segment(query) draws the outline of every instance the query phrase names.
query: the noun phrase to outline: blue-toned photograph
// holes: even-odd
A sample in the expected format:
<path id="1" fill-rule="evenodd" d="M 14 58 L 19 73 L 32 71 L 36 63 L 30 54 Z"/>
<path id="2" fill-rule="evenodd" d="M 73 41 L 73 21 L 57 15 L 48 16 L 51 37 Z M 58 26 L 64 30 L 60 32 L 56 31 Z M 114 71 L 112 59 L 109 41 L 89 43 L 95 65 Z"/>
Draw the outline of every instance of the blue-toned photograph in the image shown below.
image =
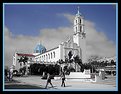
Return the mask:
<path id="1" fill-rule="evenodd" d="M 3 3 L 3 91 L 118 91 L 118 30 L 118 3 Z"/>

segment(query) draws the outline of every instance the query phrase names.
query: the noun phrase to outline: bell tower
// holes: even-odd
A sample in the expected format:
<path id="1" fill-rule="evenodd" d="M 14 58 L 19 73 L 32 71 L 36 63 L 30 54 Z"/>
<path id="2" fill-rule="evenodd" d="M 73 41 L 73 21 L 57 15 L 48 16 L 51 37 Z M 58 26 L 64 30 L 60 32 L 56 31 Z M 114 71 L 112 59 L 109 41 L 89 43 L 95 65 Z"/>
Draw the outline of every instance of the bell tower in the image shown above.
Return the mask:
<path id="1" fill-rule="evenodd" d="M 74 43 L 75 43 L 79 46 L 80 50 L 79 48 L 79 54 L 80 52 L 79 56 L 82 60 L 82 63 L 85 63 L 86 61 L 86 34 L 84 30 L 84 18 L 80 12 L 79 13 L 79 8 L 78 6 L 78 11 L 74 19 L 74 30 L 73 39 Z"/>
<path id="2" fill-rule="evenodd" d="M 79 7 L 78 6 L 78 11 L 75 17 L 74 22 L 74 32 L 75 34 L 78 33 L 84 32 L 84 24 L 83 17 L 79 11 Z"/>

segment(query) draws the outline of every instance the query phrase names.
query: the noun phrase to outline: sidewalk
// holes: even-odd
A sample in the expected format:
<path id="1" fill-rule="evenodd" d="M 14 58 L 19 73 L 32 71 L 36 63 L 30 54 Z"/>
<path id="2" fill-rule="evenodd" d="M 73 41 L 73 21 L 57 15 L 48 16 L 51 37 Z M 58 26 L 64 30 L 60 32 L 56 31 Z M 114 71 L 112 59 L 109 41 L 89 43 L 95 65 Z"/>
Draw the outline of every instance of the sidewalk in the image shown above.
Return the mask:
<path id="1" fill-rule="evenodd" d="M 46 84 L 46 80 L 41 79 L 41 77 L 39 76 L 30 76 L 26 77 L 14 77 L 13 79 L 22 82 L 18 84 L 20 84 L 34 86 L 36 87 L 32 89 L 35 89 L 36 88 L 40 90 L 47 90 L 62 91 L 86 91 L 84 90 L 88 91 L 86 90 L 93 91 L 115 91 L 116 89 L 115 84 L 111 82 L 113 82 L 114 81 L 109 81 L 110 84 L 107 84 L 106 81 L 98 82 L 92 82 L 94 83 L 90 82 L 82 82 L 78 80 L 74 80 L 68 79 L 65 81 L 66 85 L 66 87 L 61 87 L 61 80 L 56 80 L 52 79 L 52 83 L 54 86 L 54 88 L 50 88 L 52 86 L 48 85 L 49 88 L 47 89 L 44 89 Z M 6 85 L 8 84 L 7 82 Z"/>

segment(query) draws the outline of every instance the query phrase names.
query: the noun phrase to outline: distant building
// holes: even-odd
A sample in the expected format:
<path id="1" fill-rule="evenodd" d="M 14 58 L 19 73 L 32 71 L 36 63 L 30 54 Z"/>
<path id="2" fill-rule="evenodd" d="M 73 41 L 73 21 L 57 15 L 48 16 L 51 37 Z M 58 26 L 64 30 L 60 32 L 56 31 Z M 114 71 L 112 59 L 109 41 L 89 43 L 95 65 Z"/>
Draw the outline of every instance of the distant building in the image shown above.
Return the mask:
<path id="1" fill-rule="evenodd" d="M 19 62 L 19 60 L 21 57 L 25 57 L 25 55 L 28 59 L 27 64 L 28 68 L 30 65 L 31 64 L 35 62 L 34 59 L 35 61 L 35 55 L 31 54 L 19 53 L 15 53 L 15 55 L 13 57 L 13 67 L 14 65 L 15 69 L 18 69 L 24 67 L 24 66 L 23 62 Z"/>
<path id="2" fill-rule="evenodd" d="M 116 66 L 114 65 L 110 66 L 106 66 L 105 68 L 105 72 L 108 74 L 112 75 L 116 75 Z"/>

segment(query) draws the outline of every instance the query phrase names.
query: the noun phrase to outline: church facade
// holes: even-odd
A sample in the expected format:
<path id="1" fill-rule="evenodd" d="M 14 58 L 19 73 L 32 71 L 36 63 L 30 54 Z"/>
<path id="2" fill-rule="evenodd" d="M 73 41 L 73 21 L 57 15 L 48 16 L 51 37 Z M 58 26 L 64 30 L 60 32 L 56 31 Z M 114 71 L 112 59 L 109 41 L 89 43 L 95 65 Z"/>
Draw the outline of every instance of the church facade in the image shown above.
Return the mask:
<path id="1" fill-rule="evenodd" d="M 61 60 L 65 61 L 66 57 L 67 58 L 69 59 L 68 55 L 70 51 L 72 54 L 72 58 L 76 56 L 77 54 L 82 61 L 82 63 L 85 63 L 86 61 L 86 34 L 84 28 L 84 18 L 79 11 L 79 8 L 78 11 L 74 19 L 74 23 L 73 28 L 74 33 L 73 34 L 67 41 L 63 42 L 56 47 L 53 48 L 49 50 L 46 50 L 46 49 L 43 45 L 39 44 L 35 47 L 34 51 L 35 52 L 31 54 L 19 53 L 15 53 L 15 55 L 13 57 L 13 66 L 18 67 L 16 66 L 20 66 L 19 68 L 23 67 L 24 65 L 17 60 L 21 58 L 21 57 L 25 57 L 25 56 L 29 58 L 27 64 L 28 68 L 30 65 L 30 64 L 37 63 L 47 64 L 51 64 L 55 63 L 54 64 L 58 61 Z"/>
<path id="2" fill-rule="evenodd" d="M 81 60 L 82 58 L 82 63 L 85 63 L 86 61 L 86 34 L 84 28 L 84 18 L 79 11 L 79 8 L 78 11 L 74 19 L 74 25 L 73 27 L 74 33 L 67 41 L 63 42 L 56 47 L 51 49 L 47 51 L 45 50 L 47 49 L 40 47 L 42 48 L 40 51 L 39 47 L 35 49 L 35 53 L 39 53 L 35 56 L 35 61 L 38 62 L 43 62 L 41 63 L 46 62 L 44 63 L 53 62 L 57 62 L 59 59 L 65 61 L 66 58 L 68 58 L 68 54 L 71 50 L 72 55 L 73 55 L 72 57 L 76 56 L 77 54 Z"/>

